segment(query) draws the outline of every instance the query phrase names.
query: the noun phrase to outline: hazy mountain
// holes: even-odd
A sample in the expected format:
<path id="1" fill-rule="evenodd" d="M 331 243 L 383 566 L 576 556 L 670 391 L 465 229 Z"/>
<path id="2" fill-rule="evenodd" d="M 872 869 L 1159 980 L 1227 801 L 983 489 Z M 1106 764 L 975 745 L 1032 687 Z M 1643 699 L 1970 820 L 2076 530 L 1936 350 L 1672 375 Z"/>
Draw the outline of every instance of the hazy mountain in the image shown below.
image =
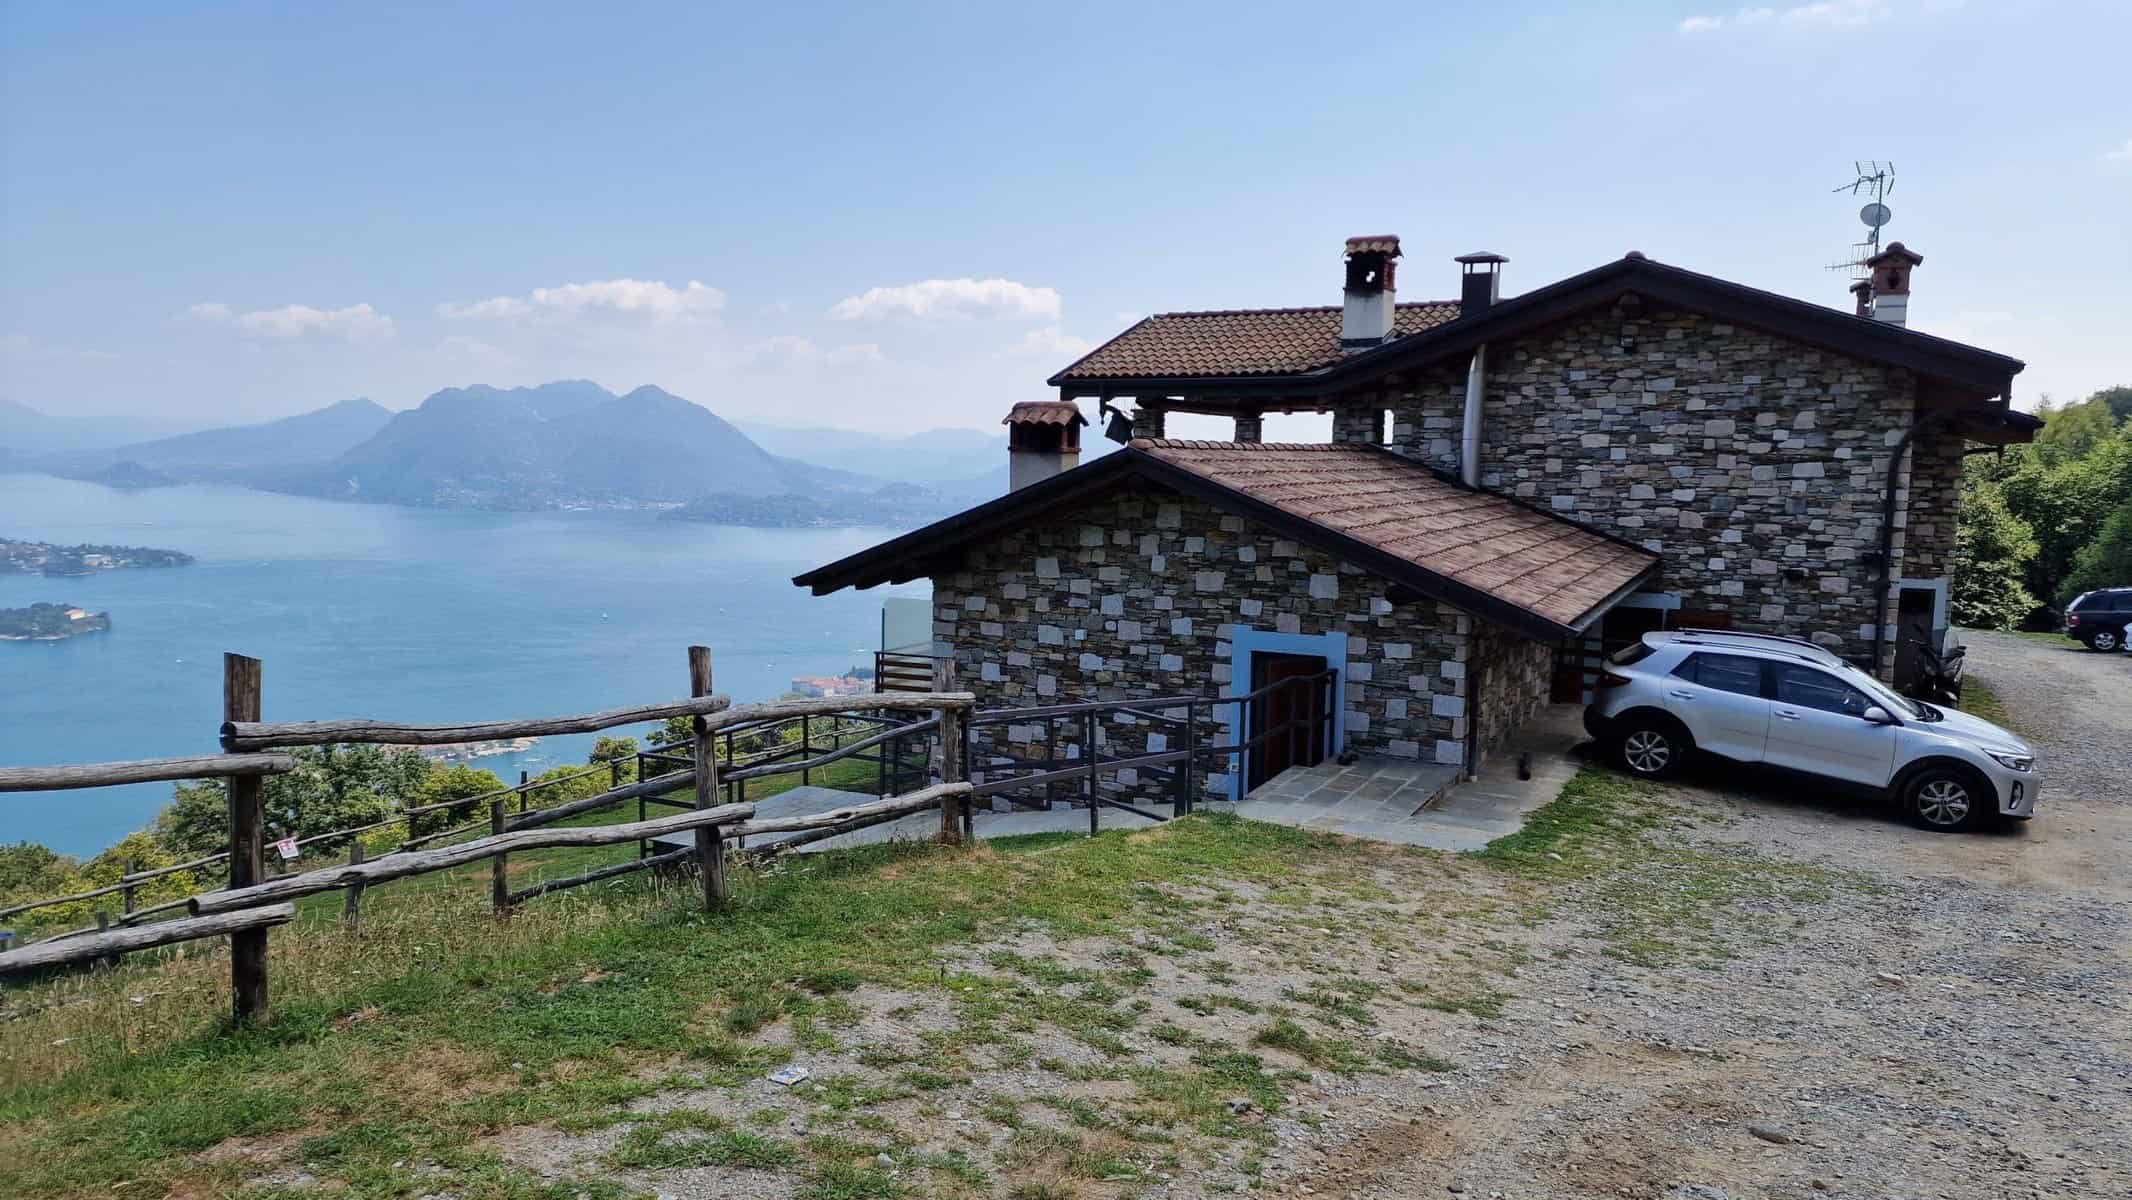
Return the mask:
<path id="1" fill-rule="evenodd" d="M 1005 433 L 958 428 L 936 428 L 903 435 L 878 434 L 814 427 L 803 428 L 744 422 L 739 425 L 757 443 L 774 454 L 801 458 L 811 463 L 898 481 L 937 485 L 939 481 L 977 474 L 1006 463 Z"/>
<path id="2" fill-rule="evenodd" d="M 0 460 L 25 460 L 42 454 L 103 448 L 198 429 L 203 422 L 134 417 L 59 417 L 18 402 L 0 399 Z"/>
<path id="3" fill-rule="evenodd" d="M 374 436 L 350 450 L 325 468 L 327 494 L 411 504 L 525 508 L 578 504 L 679 503 L 711 492 L 758 496 L 825 486 L 852 486 L 810 466 L 778 459 L 710 410 L 649 385 L 618 397 L 587 382 L 509 389 L 478 386 L 440 390 L 414 409 L 397 414 Z"/>
<path id="4" fill-rule="evenodd" d="M 102 482 L 131 479 L 127 486 L 153 486 L 156 479 L 164 482 L 215 479 L 242 481 L 276 477 L 303 466 L 329 462 L 383 429 L 393 414 L 367 399 L 354 399 L 292 417 L 262 423 L 202 431 L 103 450 L 48 457 L 39 465 L 55 473 Z"/>

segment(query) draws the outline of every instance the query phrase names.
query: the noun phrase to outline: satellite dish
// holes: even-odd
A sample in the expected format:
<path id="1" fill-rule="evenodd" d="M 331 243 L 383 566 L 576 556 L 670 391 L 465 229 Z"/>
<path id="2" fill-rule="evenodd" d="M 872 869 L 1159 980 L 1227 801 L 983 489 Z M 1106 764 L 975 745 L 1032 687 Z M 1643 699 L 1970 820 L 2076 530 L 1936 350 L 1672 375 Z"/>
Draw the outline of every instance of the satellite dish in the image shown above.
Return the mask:
<path id="1" fill-rule="evenodd" d="M 1892 218 L 1892 210 L 1884 204 L 1876 202 L 1863 206 L 1859 212 L 1859 220 L 1869 228 L 1878 229 L 1889 223 Z"/>

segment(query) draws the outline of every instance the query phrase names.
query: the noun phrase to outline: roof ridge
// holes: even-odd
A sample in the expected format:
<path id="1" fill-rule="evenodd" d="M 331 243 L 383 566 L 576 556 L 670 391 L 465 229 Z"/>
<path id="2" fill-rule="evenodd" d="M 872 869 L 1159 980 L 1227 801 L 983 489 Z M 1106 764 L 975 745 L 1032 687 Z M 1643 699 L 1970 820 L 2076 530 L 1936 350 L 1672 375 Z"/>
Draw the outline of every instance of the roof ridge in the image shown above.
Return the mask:
<path id="1" fill-rule="evenodd" d="M 1225 309 L 1195 310 L 1180 310 L 1152 313 L 1149 318 L 1182 317 L 1215 317 L 1335 313 L 1343 311 L 1340 305 L 1312 305 Z M 1394 309 L 1438 307 L 1459 307 L 1462 302 L 1457 298 L 1447 298 L 1399 302 L 1395 300 Z"/>
<path id="2" fill-rule="evenodd" d="M 1148 449 L 1270 451 L 1325 451 L 1352 452 L 1367 448 L 1360 443 L 1320 443 L 1248 442 L 1195 439 L 1149 438 L 1134 438 L 1127 445 L 1133 448 Z"/>

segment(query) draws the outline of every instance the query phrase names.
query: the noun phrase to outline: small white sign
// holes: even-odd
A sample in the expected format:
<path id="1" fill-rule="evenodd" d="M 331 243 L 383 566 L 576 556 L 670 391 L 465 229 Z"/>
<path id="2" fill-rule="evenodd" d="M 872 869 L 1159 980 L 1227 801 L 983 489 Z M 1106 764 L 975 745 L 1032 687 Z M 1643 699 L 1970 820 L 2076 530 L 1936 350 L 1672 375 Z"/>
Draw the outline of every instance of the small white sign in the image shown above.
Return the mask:
<path id="1" fill-rule="evenodd" d="M 287 861 L 297 860 L 300 856 L 300 851 L 295 839 L 291 838 L 283 838 L 274 845 L 282 860 Z"/>

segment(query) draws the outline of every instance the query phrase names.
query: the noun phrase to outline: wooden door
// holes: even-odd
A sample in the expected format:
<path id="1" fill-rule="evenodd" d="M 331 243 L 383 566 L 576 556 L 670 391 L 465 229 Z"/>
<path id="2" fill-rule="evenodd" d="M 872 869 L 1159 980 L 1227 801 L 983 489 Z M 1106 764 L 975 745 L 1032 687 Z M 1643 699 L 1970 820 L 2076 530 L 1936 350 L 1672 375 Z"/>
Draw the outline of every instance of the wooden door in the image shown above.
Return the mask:
<path id="1" fill-rule="evenodd" d="M 1295 682 L 1267 693 L 1251 705 L 1250 735 L 1253 739 L 1270 730 L 1279 730 L 1291 720 L 1305 722 L 1303 727 L 1280 731 L 1257 745 L 1250 756 L 1249 787 L 1254 789 L 1294 765 L 1312 766 L 1322 760 L 1324 749 L 1325 682 L 1307 679 L 1328 669 L 1325 660 L 1315 656 L 1288 654 L 1255 654 L 1252 659 L 1252 693 L 1289 679 Z"/>

